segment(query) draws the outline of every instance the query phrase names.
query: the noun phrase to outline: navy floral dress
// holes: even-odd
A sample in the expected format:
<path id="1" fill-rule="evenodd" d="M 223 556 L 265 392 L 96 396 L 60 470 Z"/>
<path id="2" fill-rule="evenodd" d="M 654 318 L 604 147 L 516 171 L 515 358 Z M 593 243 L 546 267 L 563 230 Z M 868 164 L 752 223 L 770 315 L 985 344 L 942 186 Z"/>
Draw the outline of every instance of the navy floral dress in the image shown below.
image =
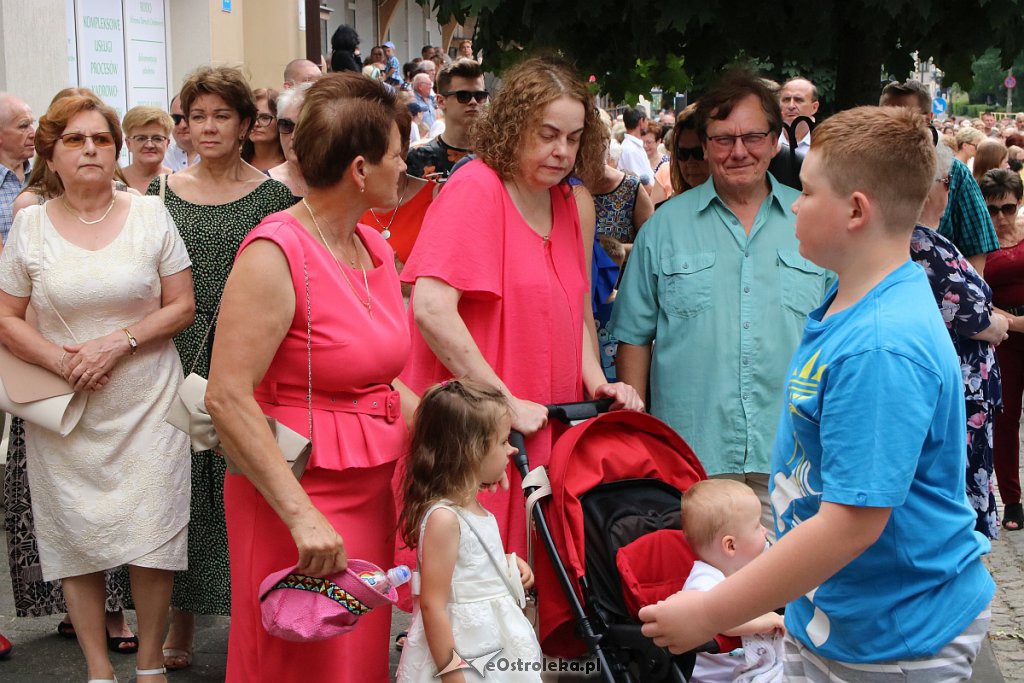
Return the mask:
<path id="1" fill-rule="evenodd" d="M 993 344 L 970 338 L 989 327 L 992 310 L 992 291 L 952 242 L 930 229 L 918 225 L 913 232 L 910 248 L 912 260 L 922 266 L 926 272 L 942 316 L 959 357 L 964 384 L 967 422 L 967 460 L 966 485 L 968 500 L 977 513 L 976 530 L 993 539 L 998 537 L 999 526 L 994 490 L 992 449 L 995 414 L 1002 409 L 1000 373 Z"/>

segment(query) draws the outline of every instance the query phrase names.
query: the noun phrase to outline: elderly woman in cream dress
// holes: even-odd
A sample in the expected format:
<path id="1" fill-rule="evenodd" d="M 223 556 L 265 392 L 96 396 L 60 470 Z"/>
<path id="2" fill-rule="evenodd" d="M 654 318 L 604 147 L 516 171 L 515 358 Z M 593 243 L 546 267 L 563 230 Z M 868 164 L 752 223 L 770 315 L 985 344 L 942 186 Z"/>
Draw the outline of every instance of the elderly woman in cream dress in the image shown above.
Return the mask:
<path id="1" fill-rule="evenodd" d="M 182 379 L 182 369 L 170 337 L 190 324 L 194 314 L 190 262 L 182 240 L 160 200 L 113 191 L 110 180 L 122 140 L 117 114 L 93 95 L 78 95 L 56 101 L 40 121 L 35 144 L 41 159 L 60 177 L 63 193 L 42 205 L 31 206 L 19 212 L 0 259 L 0 342 L 20 358 L 64 376 L 77 392 L 88 392 L 88 401 L 79 423 L 66 437 L 26 421 L 25 435 L 34 514 L 43 579 L 61 581 L 91 683 L 114 681 L 106 646 L 103 570 L 125 564 L 129 565 L 139 624 L 138 678 L 141 683 L 164 683 L 160 645 L 166 625 L 173 571 L 186 568 L 190 486 L 188 437 L 163 421 Z M 36 314 L 38 330 L 24 322 L 29 305 Z"/>

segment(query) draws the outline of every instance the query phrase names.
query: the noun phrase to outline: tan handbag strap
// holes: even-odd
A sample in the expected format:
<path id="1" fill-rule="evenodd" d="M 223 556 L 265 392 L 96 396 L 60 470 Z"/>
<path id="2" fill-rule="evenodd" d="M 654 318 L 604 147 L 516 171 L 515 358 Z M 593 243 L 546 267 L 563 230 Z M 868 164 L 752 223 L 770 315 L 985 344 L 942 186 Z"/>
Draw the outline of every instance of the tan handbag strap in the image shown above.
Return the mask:
<path id="1" fill-rule="evenodd" d="M 60 321 L 64 326 L 75 343 L 80 343 L 78 339 L 46 291 L 45 269 L 40 268 L 40 282 L 39 293 L 45 298 Z M 44 251 L 43 246 L 44 235 L 43 234 L 43 214 L 46 209 L 44 204 L 39 207 L 37 218 L 37 241 L 38 255 L 41 264 L 42 255 Z"/>
<path id="2" fill-rule="evenodd" d="M 162 174 L 158 177 L 160 178 L 159 187 L 159 197 L 161 200 L 161 202 L 165 202 L 166 194 L 167 178 L 167 174 Z"/>

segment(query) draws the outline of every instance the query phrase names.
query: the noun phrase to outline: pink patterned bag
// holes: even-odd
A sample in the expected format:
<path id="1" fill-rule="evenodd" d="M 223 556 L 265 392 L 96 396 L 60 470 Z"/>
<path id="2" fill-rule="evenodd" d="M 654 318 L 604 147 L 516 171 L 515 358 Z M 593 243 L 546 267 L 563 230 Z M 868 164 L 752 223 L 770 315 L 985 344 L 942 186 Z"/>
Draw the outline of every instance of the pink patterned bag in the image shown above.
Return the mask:
<path id="1" fill-rule="evenodd" d="M 296 574 L 294 566 L 270 574 L 261 583 L 259 591 L 263 626 L 273 636 L 295 642 L 318 641 L 344 634 L 355 628 L 360 616 L 377 607 L 393 605 L 397 600 L 397 591 L 390 586 L 387 594 L 382 594 L 359 578 L 363 574 L 381 571 L 374 563 L 353 558 L 345 571 L 325 578 L 319 578 Z"/>

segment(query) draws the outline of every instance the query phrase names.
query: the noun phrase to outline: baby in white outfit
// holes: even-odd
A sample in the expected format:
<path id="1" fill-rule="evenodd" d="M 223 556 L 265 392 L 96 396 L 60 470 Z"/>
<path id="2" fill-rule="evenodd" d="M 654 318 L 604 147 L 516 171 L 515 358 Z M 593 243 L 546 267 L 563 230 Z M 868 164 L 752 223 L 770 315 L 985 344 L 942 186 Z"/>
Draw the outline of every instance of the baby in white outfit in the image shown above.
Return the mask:
<path id="1" fill-rule="evenodd" d="M 750 562 L 767 548 L 767 533 L 760 521 L 761 505 L 757 495 L 743 482 L 725 479 L 712 479 L 698 482 L 682 495 L 682 528 L 689 544 L 699 559 L 695 563 L 682 589 L 707 591 Z M 730 653 L 698 654 L 691 683 L 769 683 L 782 680 L 783 673 L 781 647 L 784 630 L 782 615 L 770 612 L 728 631 L 722 635 L 741 637 L 743 650 Z"/>

